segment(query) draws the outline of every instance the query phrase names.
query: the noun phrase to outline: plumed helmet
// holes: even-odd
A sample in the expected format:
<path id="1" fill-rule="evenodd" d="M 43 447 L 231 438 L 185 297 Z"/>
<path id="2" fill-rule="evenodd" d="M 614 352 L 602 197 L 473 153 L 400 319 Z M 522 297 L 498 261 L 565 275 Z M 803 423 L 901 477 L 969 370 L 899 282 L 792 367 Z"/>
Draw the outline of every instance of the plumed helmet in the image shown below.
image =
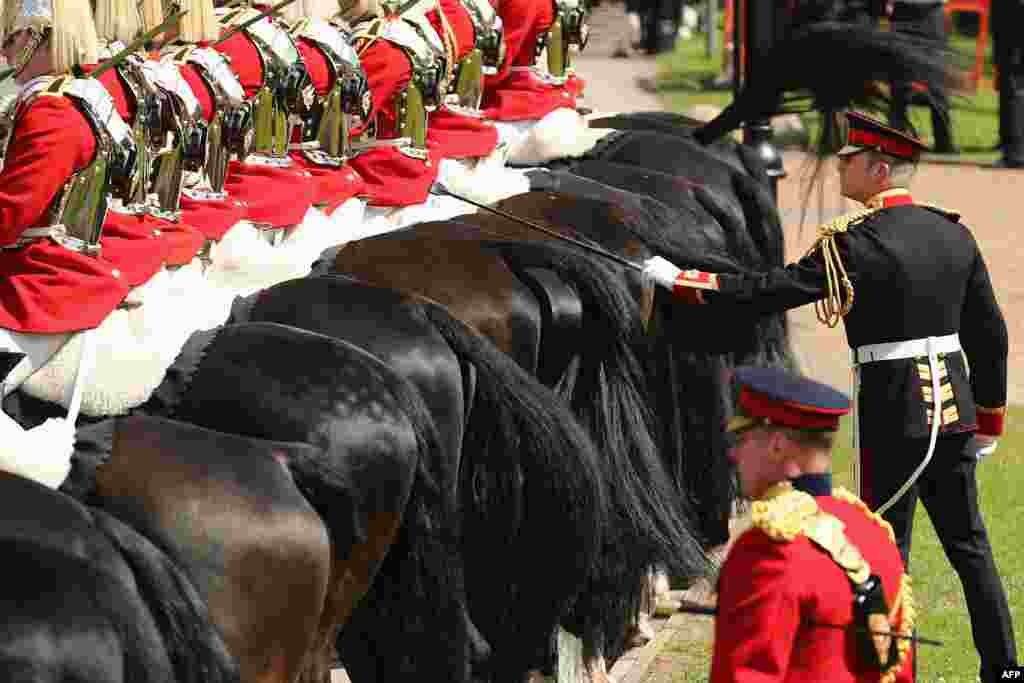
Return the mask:
<path id="1" fill-rule="evenodd" d="M 18 32 L 27 31 L 32 38 L 12 65 L 17 68 L 24 67 L 39 47 L 48 40 L 54 73 L 67 73 L 76 65 L 93 64 L 98 61 L 98 41 L 89 0 L 4 0 L 3 32 L 5 41 L 10 41 Z"/>

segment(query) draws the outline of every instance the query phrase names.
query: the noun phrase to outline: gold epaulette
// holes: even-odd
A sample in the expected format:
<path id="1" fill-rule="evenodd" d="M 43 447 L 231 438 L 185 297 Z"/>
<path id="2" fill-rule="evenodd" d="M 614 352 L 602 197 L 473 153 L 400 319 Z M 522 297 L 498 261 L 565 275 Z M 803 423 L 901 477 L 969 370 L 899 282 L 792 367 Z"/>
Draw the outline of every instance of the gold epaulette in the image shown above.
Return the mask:
<path id="1" fill-rule="evenodd" d="M 813 496 L 803 492 L 795 490 L 790 482 L 783 482 L 774 486 L 760 499 L 752 503 L 752 525 L 765 533 L 773 540 L 781 542 L 790 542 L 803 533 L 808 520 L 818 512 L 818 506 Z"/>
<path id="2" fill-rule="evenodd" d="M 917 205 L 935 212 L 938 213 L 952 222 L 959 222 L 961 215 L 959 212 L 932 204 L 917 204 Z"/>
<path id="3" fill-rule="evenodd" d="M 835 240 L 835 235 L 847 232 L 850 227 L 859 223 L 878 210 L 873 208 L 863 208 L 838 217 L 820 227 L 818 238 L 808 251 L 809 256 L 819 249 L 824 263 L 826 282 L 826 296 L 815 303 L 816 314 L 820 322 L 830 327 L 835 327 L 841 318 L 847 314 L 853 305 L 855 294 L 845 266 L 842 261 Z"/>

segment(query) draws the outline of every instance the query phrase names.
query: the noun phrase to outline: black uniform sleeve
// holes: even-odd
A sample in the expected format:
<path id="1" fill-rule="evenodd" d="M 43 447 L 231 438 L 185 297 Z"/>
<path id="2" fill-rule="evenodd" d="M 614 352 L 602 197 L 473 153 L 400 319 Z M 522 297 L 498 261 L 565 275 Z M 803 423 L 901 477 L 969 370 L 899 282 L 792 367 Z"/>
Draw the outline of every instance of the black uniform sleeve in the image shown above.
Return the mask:
<path id="1" fill-rule="evenodd" d="M 963 306 L 960 334 L 962 346 L 970 365 L 972 394 L 980 411 L 1005 408 L 1007 394 L 1008 333 L 1006 323 L 995 297 L 987 268 L 981 253 L 975 245 L 976 252 L 973 270 L 969 280 Z"/>
<path id="2" fill-rule="evenodd" d="M 775 314 L 825 298 L 828 291 L 823 258 L 819 249 L 793 264 L 763 272 L 740 274 L 718 274 L 719 290 L 717 295 L 731 302 L 746 304 L 762 315 Z M 845 245 L 845 239 L 841 236 L 837 241 L 842 262 L 847 267 L 849 276 L 855 286 L 856 282 Z"/>

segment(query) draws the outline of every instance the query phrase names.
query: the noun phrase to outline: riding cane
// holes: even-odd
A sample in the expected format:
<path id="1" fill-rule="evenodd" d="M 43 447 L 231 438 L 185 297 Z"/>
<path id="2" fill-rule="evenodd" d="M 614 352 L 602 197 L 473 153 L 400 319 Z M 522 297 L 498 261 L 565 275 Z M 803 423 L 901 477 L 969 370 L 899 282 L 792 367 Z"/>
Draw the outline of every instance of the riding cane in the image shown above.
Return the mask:
<path id="1" fill-rule="evenodd" d="M 502 210 L 454 193 L 440 182 L 435 182 L 429 191 L 433 194 L 441 196 L 446 195 L 537 231 L 555 239 L 568 243 L 637 271 L 643 272 L 643 266 L 594 244 L 589 243 L 561 234 L 554 230 Z"/>

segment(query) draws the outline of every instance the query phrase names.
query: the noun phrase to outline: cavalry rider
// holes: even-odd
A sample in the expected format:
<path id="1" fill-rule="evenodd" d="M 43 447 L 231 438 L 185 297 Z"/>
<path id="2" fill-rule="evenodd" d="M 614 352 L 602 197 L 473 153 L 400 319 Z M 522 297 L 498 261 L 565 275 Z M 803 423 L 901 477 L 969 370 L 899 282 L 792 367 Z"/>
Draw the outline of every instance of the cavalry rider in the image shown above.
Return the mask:
<path id="1" fill-rule="evenodd" d="M 490 203 L 530 190 L 530 182 L 523 171 L 505 167 L 508 144 L 501 143 L 495 123 L 484 117 L 481 107 L 485 75 L 497 73 L 505 58 L 503 31 L 501 20 L 487 0 L 421 0 L 404 12 L 423 12 L 444 43 L 447 63 L 451 65 L 448 91 L 444 100 L 430 116 L 427 144 L 436 143 L 443 155 L 439 179 L 448 189 L 479 202 Z"/>
<path id="2" fill-rule="evenodd" d="M 440 220 L 470 212 L 462 202 L 429 194 L 437 178 L 442 157 L 440 149 L 427 143 L 428 110 L 434 110 L 444 98 L 447 87 L 443 42 L 422 14 L 410 13 L 399 16 L 374 0 L 340 1 L 340 17 L 351 23 L 354 31 L 353 42 L 367 77 L 371 98 L 367 120 L 353 130 L 353 155 L 349 162 L 366 182 L 367 220 L 362 229 L 363 235 L 392 230 L 421 221 Z"/>
<path id="3" fill-rule="evenodd" d="M 917 497 L 925 504 L 946 553 L 960 577 L 970 613 L 975 645 L 981 658 L 981 681 L 995 681 L 1001 668 L 1015 664 L 1016 652 L 1011 617 L 978 504 L 975 471 L 979 456 L 992 452 L 1003 429 L 1007 391 L 1007 327 L 995 298 L 985 262 L 973 237 L 954 212 L 916 203 L 908 190 L 923 143 L 861 114 L 849 113 L 839 165 L 841 192 L 866 207 L 822 226 L 820 238 L 807 255 L 795 264 L 761 273 L 735 274 L 683 271 L 658 256 L 645 263 L 644 274 L 686 302 L 736 301 L 752 314 L 772 314 L 815 301 L 821 321 L 833 327 L 843 318 L 855 372 L 855 403 L 860 449 L 861 487 L 866 502 L 892 525 L 905 562 L 909 565 L 912 520 Z"/>
<path id="4" fill-rule="evenodd" d="M 144 52 L 137 52 L 99 75 L 98 79 L 111 96 L 119 115 L 134 131 L 140 180 L 131 191 L 127 203 L 118 198 L 112 199 L 101 239 L 106 258 L 118 264 L 130 285 L 135 286 L 149 279 L 157 271 L 145 268 L 152 258 L 142 245 L 155 252 L 155 245 L 163 245 L 163 256 L 157 264 L 177 267 L 189 264 L 204 247 L 205 239 L 202 231 L 182 220 L 182 211 L 178 208 L 180 185 L 176 187 L 184 160 L 177 143 L 166 144 L 165 121 L 173 117 L 167 112 L 159 116 L 161 100 L 172 95 L 160 91 L 150 68 L 158 63 L 146 59 Z M 141 32 L 142 20 L 134 2 L 121 0 L 98 0 L 94 6 L 101 59 L 115 56 Z M 115 241 L 123 242 L 129 247 L 136 247 L 119 260 Z M 92 74 L 99 65 L 82 65 L 82 72 Z M 141 180 L 156 175 L 156 183 Z M 135 282 L 131 274 L 134 269 L 139 272 Z M 154 160 L 150 155 L 168 155 Z M 232 212 L 237 222 L 239 213 Z M 138 154 L 141 145 L 147 147 Z M 161 206 L 163 200 L 170 205 Z"/>
<path id="5" fill-rule="evenodd" d="M 592 147 L 595 141 L 610 131 L 603 130 L 589 131 L 586 120 L 577 112 L 577 101 L 583 94 L 584 84 L 571 67 L 572 49 L 583 49 L 587 40 L 586 8 L 583 0 L 501 0 L 496 7 L 503 23 L 507 54 L 505 62 L 495 75 L 486 76 L 482 108 L 485 115 L 496 122 L 503 139 L 511 144 L 509 162 L 519 165 L 535 165 L 558 157 L 576 155 Z M 537 62 L 541 53 L 547 57 L 544 67 Z"/>
<path id="6" fill-rule="evenodd" d="M 737 367 L 734 379 L 739 391 L 737 412 L 726 427 L 734 439 L 729 458 L 737 465 L 743 496 L 752 499 L 752 526 L 733 543 L 719 575 L 711 683 L 829 681 L 837 683 L 906 682 L 913 680 L 910 642 L 890 634 L 912 635 L 914 624 L 914 602 L 891 526 L 851 493 L 831 485 L 831 449 L 841 415 L 849 412 L 849 398 L 830 387 L 776 368 Z"/>
<path id="7" fill-rule="evenodd" d="M 1 381 L 4 397 L 44 364 L 78 332 L 99 326 L 125 299 L 130 289 L 118 269 L 103 256 L 99 235 L 111 180 L 122 181 L 129 165 L 130 131 L 117 115 L 109 95 L 97 81 L 72 77 L 74 67 L 96 63 L 98 46 L 89 5 L 86 0 L 43 0 L 42 2 L 6 2 L 4 17 L 4 51 L 20 88 L 0 179 L 0 320 L 0 350 L 3 360 Z M 52 419 L 27 432 L 4 413 L 0 413 L 0 468 L 31 477 L 56 488 L 68 473 L 75 428 L 64 419 Z"/>
<path id="8" fill-rule="evenodd" d="M 309 266 L 325 245 L 331 226 L 321 212 L 312 208 L 321 187 L 309 172 L 295 166 L 288 156 L 288 129 L 293 115 L 294 97 L 287 104 L 280 90 L 287 76 L 304 84 L 304 69 L 288 33 L 269 17 L 218 42 L 222 30 L 211 0 L 187 0 L 180 5 L 190 13 L 183 16 L 162 47 L 163 60 L 176 66 L 198 103 L 208 136 L 206 164 L 200 181 L 183 193 L 197 203 L 240 202 L 245 211 L 245 218 L 218 236 L 212 231 L 206 236 L 218 239 L 210 248 L 211 266 L 205 276 L 221 287 L 243 294 L 309 273 Z M 237 24 L 259 15 L 257 11 L 244 8 L 228 13 L 227 22 Z"/>
<path id="9" fill-rule="evenodd" d="M 336 0 L 298 0 L 284 8 L 283 15 L 291 26 L 291 31 L 315 92 L 314 104 L 307 106 L 301 126 L 293 132 L 290 156 L 295 165 L 312 174 L 319 186 L 317 205 L 322 206 L 338 228 L 334 242 L 346 239 L 346 229 L 361 222 L 365 204 L 357 197 L 365 193 L 365 182 L 347 161 L 351 153 L 350 131 L 354 117 L 362 117 L 367 113 L 369 98 L 365 74 L 351 43 L 351 28 L 337 16 Z"/>
<path id="10" fill-rule="evenodd" d="M 524 126 L 509 126 L 507 122 L 534 122 L 559 109 L 576 110 L 578 97 L 582 96 L 583 83 L 571 69 L 570 45 L 581 49 L 586 40 L 585 6 L 572 0 L 502 0 L 496 6 L 502 21 L 506 48 L 506 58 L 495 74 L 486 76 L 482 107 L 487 117 L 498 122 L 503 131 Z M 547 53 L 546 69 L 537 63 L 543 50 Z"/>

